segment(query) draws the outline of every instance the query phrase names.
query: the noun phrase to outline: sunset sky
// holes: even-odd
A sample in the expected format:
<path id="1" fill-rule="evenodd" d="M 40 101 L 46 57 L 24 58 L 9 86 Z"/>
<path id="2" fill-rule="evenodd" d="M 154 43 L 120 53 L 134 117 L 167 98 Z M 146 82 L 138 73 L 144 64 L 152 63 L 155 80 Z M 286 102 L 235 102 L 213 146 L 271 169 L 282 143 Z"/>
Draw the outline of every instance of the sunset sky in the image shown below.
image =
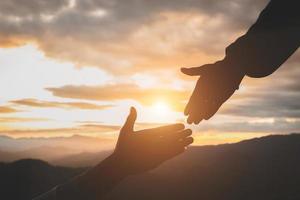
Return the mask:
<path id="1" fill-rule="evenodd" d="M 0 134 L 15 137 L 41 137 L 70 136 L 75 134 L 90 135 L 100 137 L 116 137 L 119 129 L 128 114 L 130 106 L 135 106 L 138 111 L 137 129 L 161 125 L 167 123 L 186 122 L 182 112 L 198 77 L 187 77 L 179 72 L 182 66 L 195 66 L 213 62 L 223 58 L 225 48 L 248 29 L 254 22 L 268 1 L 264 0 L 230 0 L 226 1 L 212 0 L 94 0 L 0 0 Z M 262 79 L 244 78 L 240 89 L 214 117 L 198 125 L 187 126 L 194 130 L 195 144 L 212 144 L 237 141 L 268 134 L 283 134 L 300 131 L 300 86 L 299 82 L 300 68 L 300 52 L 298 51 L 277 71 L 269 77 Z"/>

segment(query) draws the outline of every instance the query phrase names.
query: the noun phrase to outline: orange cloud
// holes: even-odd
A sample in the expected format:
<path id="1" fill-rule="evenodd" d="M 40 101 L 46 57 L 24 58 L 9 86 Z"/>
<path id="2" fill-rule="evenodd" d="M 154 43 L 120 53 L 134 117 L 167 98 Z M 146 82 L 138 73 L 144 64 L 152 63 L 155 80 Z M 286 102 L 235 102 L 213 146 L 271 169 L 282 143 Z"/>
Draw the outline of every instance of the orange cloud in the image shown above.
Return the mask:
<path id="1" fill-rule="evenodd" d="M 40 118 L 30 118 L 14 117 L 1 117 L 0 119 L 0 123 L 12 123 L 27 122 L 34 122 L 47 121 L 50 119 Z"/>
<path id="2" fill-rule="evenodd" d="M 48 101 L 44 101 L 33 99 L 20 99 L 22 100 L 17 100 L 11 101 L 11 103 L 28 106 L 35 107 L 40 107 L 45 108 L 50 107 L 59 108 L 76 109 L 80 109 L 97 110 L 101 110 L 106 109 L 112 107 L 112 105 L 99 105 L 90 103 L 82 102 L 60 102 Z"/>
<path id="3" fill-rule="evenodd" d="M 255 133 L 251 132 L 247 132 L 239 133 L 241 132 L 236 132 L 229 134 L 224 133 L 226 132 L 219 132 L 221 131 L 216 132 L 212 131 L 208 131 L 204 132 L 201 132 L 200 134 L 196 132 L 193 133 L 194 141 L 193 145 L 215 145 L 227 143 L 234 143 L 253 138 L 258 137 L 267 136 L 265 135 L 270 135 L 270 133 L 262 132 Z"/>
<path id="4" fill-rule="evenodd" d="M 28 43 L 35 43 L 35 40 L 32 38 L 21 36 L 12 36 L 4 35 L 0 33 L 0 46 L 4 48 L 9 48 L 24 45 Z"/>
<path id="5" fill-rule="evenodd" d="M 12 113 L 19 112 L 15 109 L 10 107 L 4 106 L 0 106 L 0 113 Z"/>
<path id="6" fill-rule="evenodd" d="M 185 101 L 188 99 L 190 91 L 162 88 L 142 88 L 136 85 L 132 84 L 110 84 L 112 85 L 96 86 L 74 86 L 70 85 L 59 88 L 45 88 L 49 91 L 54 95 L 59 97 L 79 99 L 93 100 L 108 101 L 113 101 L 126 100 L 128 99 L 137 101 L 144 105 L 148 106 L 158 101 L 163 101 L 168 103 L 172 109 L 181 112 L 183 108 Z"/>

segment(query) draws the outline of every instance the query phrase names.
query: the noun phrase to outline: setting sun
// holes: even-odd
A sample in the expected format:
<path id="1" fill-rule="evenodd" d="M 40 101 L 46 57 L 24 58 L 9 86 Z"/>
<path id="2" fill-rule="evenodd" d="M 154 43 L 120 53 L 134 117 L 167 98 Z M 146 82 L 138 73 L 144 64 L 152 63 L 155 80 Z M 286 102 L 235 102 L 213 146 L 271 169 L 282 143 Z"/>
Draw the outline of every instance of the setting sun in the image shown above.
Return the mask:
<path id="1" fill-rule="evenodd" d="M 159 102 L 154 103 L 152 107 L 154 112 L 156 113 L 154 114 L 165 116 L 169 114 L 170 114 L 171 110 L 168 104 L 162 101 L 157 101 Z"/>

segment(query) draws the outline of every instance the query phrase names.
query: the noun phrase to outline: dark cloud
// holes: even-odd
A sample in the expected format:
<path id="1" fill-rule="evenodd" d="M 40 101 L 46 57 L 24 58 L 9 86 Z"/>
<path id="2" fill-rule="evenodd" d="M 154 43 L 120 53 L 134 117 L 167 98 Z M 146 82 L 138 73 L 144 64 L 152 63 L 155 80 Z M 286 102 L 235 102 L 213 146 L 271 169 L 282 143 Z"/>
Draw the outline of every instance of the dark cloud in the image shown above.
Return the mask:
<path id="1" fill-rule="evenodd" d="M 78 10 L 92 11 L 98 8 L 107 11 L 110 17 L 105 18 L 104 23 L 114 25 L 114 22 L 120 23 L 126 22 L 130 24 L 145 22 L 149 20 L 154 20 L 157 14 L 164 12 L 198 12 L 208 16 L 213 17 L 217 15 L 221 15 L 226 18 L 229 19 L 237 24 L 243 24 L 244 27 L 246 23 L 250 23 L 257 14 L 266 4 L 267 0 L 258 0 L 254 1 L 246 0 L 232 0 L 228 1 L 206 0 L 189 0 L 185 1 L 177 0 L 169 1 L 171 0 L 154 0 L 150 1 L 144 0 L 139 1 L 133 0 L 114 0 L 110 1 L 100 0 L 89 0 L 87 1 L 78 1 L 77 6 Z M 247 14 L 244 12 L 247 11 Z"/>
<path id="2" fill-rule="evenodd" d="M 250 86 L 248 90 L 242 91 L 237 92 L 236 97 L 237 95 L 236 101 L 230 101 L 230 105 L 226 105 L 224 109 L 220 110 L 222 114 L 238 116 L 270 118 L 300 118 L 300 91 L 299 76 L 300 72 L 299 63 L 295 63 L 294 60 L 291 60 L 285 64 L 276 72 L 272 75 L 264 79 L 257 80 L 253 79 L 251 80 L 258 83 L 248 82 L 243 85 Z M 298 57 L 300 52 L 295 53 L 295 57 Z M 253 87 L 251 89 L 251 83 L 252 83 Z"/>
<path id="3" fill-rule="evenodd" d="M 52 1 L 44 0 L 31 0 L 27 1 L 9 0 L 1 0 L 0 3 L 0 12 L 2 16 L 22 17 L 20 18 L 31 16 L 37 16 L 43 14 L 53 14 L 69 4 L 69 0 L 50 0 Z"/>
<path id="4" fill-rule="evenodd" d="M 283 118 L 300 118 L 300 104 L 297 102 L 300 102 L 300 95 L 288 95 L 280 96 L 275 94 L 273 95 L 266 95 L 258 97 L 256 100 L 248 101 L 246 103 L 239 105 L 233 105 L 229 108 L 228 108 L 221 112 L 222 113 L 228 115 L 240 116 L 253 117 L 272 118 L 276 117 Z"/>
<path id="5" fill-rule="evenodd" d="M 209 0 L 189 0 L 185 1 L 177 0 L 173 1 L 167 0 L 110 0 L 82 0 L 68 1 L 60 0 L 48 1 L 44 0 L 12 1 L 5 0 L 0 2 L 0 45 L 5 46 L 19 45 L 29 41 L 35 41 L 47 55 L 58 59 L 69 60 L 80 65 L 90 65 L 97 66 L 112 72 L 128 71 L 128 67 L 132 67 L 131 71 L 144 70 L 150 68 L 162 69 L 181 64 L 194 64 L 193 60 L 204 60 L 205 57 L 222 55 L 226 46 L 238 35 L 254 22 L 258 14 L 266 4 L 268 0 L 231 0 L 227 1 Z M 174 58 L 179 59 L 173 62 Z"/>

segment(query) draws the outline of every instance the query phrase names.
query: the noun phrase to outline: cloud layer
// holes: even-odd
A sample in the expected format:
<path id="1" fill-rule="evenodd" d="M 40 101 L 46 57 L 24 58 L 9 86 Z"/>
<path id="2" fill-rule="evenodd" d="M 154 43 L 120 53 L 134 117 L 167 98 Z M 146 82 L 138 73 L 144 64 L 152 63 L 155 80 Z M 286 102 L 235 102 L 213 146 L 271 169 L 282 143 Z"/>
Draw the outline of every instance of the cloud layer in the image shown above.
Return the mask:
<path id="1" fill-rule="evenodd" d="M 148 106 L 158 101 L 162 101 L 169 102 L 172 108 L 177 111 L 182 111 L 184 104 L 186 100 L 189 96 L 189 91 L 178 90 L 165 88 L 142 88 L 134 84 L 110 84 L 112 85 L 94 86 L 75 86 L 69 85 L 58 88 L 47 88 L 48 91 L 52 92 L 53 95 L 58 97 L 89 100 L 110 101 L 119 101 L 128 99 L 137 101 L 144 105 Z"/>
<path id="2" fill-rule="evenodd" d="M 35 42 L 47 55 L 55 58 L 74 62 L 80 65 L 87 65 L 99 67 L 113 73 L 123 73 L 155 70 L 164 70 L 183 65 L 192 65 L 212 59 L 223 54 L 223 48 L 250 25 L 267 2 L 267 0 L 261 1 L 239 0 L 222 1 L 192 0 L 184 1 L 154 0 L 150 1 L 144 0 L 139 1 L 131 0 L 113 0 L 109 1 L 103 0 L 57 0 L 51 1 L 41 0 L 17 1 L 3 0 L 0 4 L 0 46 L 13 46 L 23 44 L 27 42 Z"/>
<path id="3" fill-rule="evenodd" d="M 82 102 L 63 102 L 47 101 L 43 101 L 35 99 L 22 99 L 18 100 L 15 100 L 10 102 L 19 105 L 21 105 L 33 107 L 48 108 L 56 108 L 75 109 L 95 110 L 102 110 L 107 109 L 112 107 L 112 105 L 99 105 L 90 103 Z"/>
<path id="4" fill-rule="evenodd" d="M 17 110 L 11 107 L 5 106 L 0 106 L 0 112 L 1 114 L 6 113 L 13 113 L 17 112 Z"/>

